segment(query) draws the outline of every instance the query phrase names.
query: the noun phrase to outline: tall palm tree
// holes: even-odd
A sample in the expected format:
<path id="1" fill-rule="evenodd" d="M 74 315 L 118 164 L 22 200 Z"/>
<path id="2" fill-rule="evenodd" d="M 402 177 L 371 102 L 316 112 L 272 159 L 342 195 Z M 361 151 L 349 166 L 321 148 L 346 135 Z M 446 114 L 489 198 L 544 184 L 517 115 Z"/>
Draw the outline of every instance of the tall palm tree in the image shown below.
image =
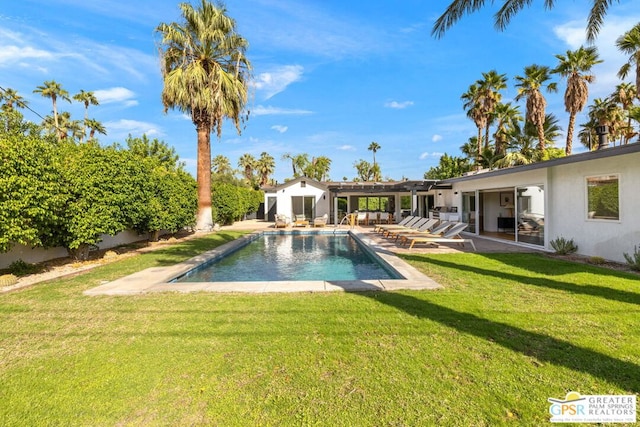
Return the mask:
<path id="1" fill-rule="evenodd" d="M 275 159 L 271 155 L 266 152 L 262 152 L 260 157 L 256 163 L 257 168 L 260 175 L 260 186 L 265 186 L 269 181 L 269 177 L 275 170 Z"/>
<path id="2" fill-rule="evenodd" d="M 577 114 L 583 110 L 588 100 L 588 84 L 593 82 L 595 77 L 591 72 L 592 67 L 597 64 L 603 62 L 598 56 L 597 48 L 593 46 L 586 48 L 582 46 L 574 51 L 567 50 L 566 55 L 555 55 L 559 62 L 558 66 L 552 71 L 567 79 L 567 87 L 564 96 L 565 109 L 569 114 L 569 121 L 566 138 L 565 151 L 565 155 L 570 155 L 572 151 L 572 144 L 575 125 L 575 121 Z"/>
<path id="3" fill-rule="evenodd" d="M 375 156 L 377 151 L 381 148 L 379 144 L 373 140 L 368 147 L 368 151 L 372 151 L 373 155 L 373 165 L 376 165 L 376 160 Z"/>
<path id="4" fill-rule="evenodd" d="M 210 137 L 214 130 L 220 139 L 224 119 L 229 118 L 234 122 L 237 132 L 241 134 L 241 124 L 246 117 L 244 111 L 247 101 L 251 65 L 245 54 L 249 43 L 236 32 L 236 22 L 228 16 L 225 7 L 214 5 L 206 0 L 202 0 L 196 8 L 188 3 L 180 3 L 183 23 L 161 23 L 155 30 L 161 35 L 160 52 L 164 84 L 162 94 L 165 112 L 170 108 L 189 113 L 197 131 L 197 158 L 198 211 L 196 229 L 206 231 L 211 230 L 213 226 L 211 206 L 211 152 Z"/>
<path id="5" fill-rule="evenodd" d="M 9 88 L 0 90 L 0 102 L 3 102 L 3 107 L 4 107 L 10 110 L 14 110 L 14 105 L 19 108 L 25 108 L 29 103 L 21 96 L 20 96 L 16 90 Z"/>
<path id="6" fill-rule="evenodd" d="M 496 70 L 490 70 L 492 71 L 482 73 L 483 78 L 477 81 L 476 83 L 479 87 L 479 93 L 481 104 L 481 111 L 486 117 L 484 144 L 484 148 L 485 150 L 489 148 L 489 129 L 493 119 L 493 114 L 497 105 L 501 100 L 501 96 L 500 91 L 507 87 L 507 79 L 506 74 L 498 74 Z"/>
<path id="7" fill-rule="evenodd" d="M 99 100 L 95 97 L 94 92 L 81 90 L 81 91 L 72 97 L 79 102 L 83 103 L 85 108 L 85 135 L 86 133 L 87 124 L 88 116 L 88 109 L 89 105 L 99 105 Z"/>
<path id="8" fill-rule="evenodd" d="M 516 97 L 516 101 L 526 97 L 526 120 L 536 126 L 539 140 L 538 151 L 545 151 L 545 143 L 544 126 L 546 115 L 546 101 L 540 90 L 550 78 L 550 67 L 533 64 L 524 68 L 524 76 L 516 76 L 518 92 Z M 546 86 L 547 91 L 552 92 L 557 91 L 557 83 L 547 83 Z"/>
<path id="9" fill-rule="evenodd" d="M 325 156 L 320 156 L 318 157 L 314 157 L 311 162 L 313 166 L 313 178 L 319 181 L 326 181 L 329 173 L 331 163 L 331 159 Z"/>
<path id="10" fill-rule="evenodd" d="M 635 134 L 634 130 L 631 123 L 632 119 L 632 111 L 634 108 L 633 102 L 637 95 L 637 87 L 633 84 L 628 82 L 624 82 L 617 85 L 615 90 L 611 97 L 612 100 L 618 104 L 626 112 L 627 118 L 627 125 L 624 134 L 624 144 L 627 144 L 628 142 Z"/>
<path id="11" fill-rule="evenodd" d="M 253 183 L 253 173 L 256 168 L 256 160 L 250 153 L 245 153 L 239 158 L 238 163 L 238 167 L 241 168 L 243 174 L 245 178 L 249 183 Z"/>
<path id="12" fill-rule="evenodd" d="M 478 131 L 477 136 L 477 150 L 475 163 L 477 169 L 480 169 L 480 159 L 482 148 L 482 132 L 487 124 L 487 117 L 484 113 L 480 87 L 477 82 L 469 86 L 468 90 L 460 97 L 464 102 L 463 107 L 467 112 L 467 116 L 472 120 L 476 126 Z"/>
<path id="13" fill-rule="evenodd" d="M 628 62 L 623 65 L 618 72 L 618 76 L 622 79 L 626 78 L 630 72 L 633 65 L 635 65 L 635 84 L 636 88 L 640 88 L 640 23 L 638 23 L 630 30 L 616 40 L 616 45 L 618 49 L 629 56 Z M 635 95 L 640 99 L 640 93 Z"/>
<path id="14" fill-rule="evenodd" d="M 479 10 L 485 5 L 485 0 L 453 0 L 442 15 L 437 19 L 432 29 L 432 35 L 439 38 L 443 36 L 445 32 L 460 20 L 464 16 Z M 591 0 L 592 6 L 587 21 L 586 33 L 588 42 L 592 42 L 596 39 L 610 5 L 615 0 Z M 494 16 L 494 25 L 500 31 L 504 30 L 512 18 L 526 6 L 531 4 L 533 0 L 503 0 L 503 4 L 499 10 Z M 544 0 L 545 8 L 550 9 L 554 8 L 555 0 Z"/>
<path id="15" fill-rule="evenodd" d="M 61 85 L 53 80 L 49 81 L 45 81 L 43 85 L 37 87 L 32 93 L 40 93 L 43 97 L 52 99 L 53 108 L 53 112 L 54 124 L 57 129 L 60 129 L 59 124 L 57 108 L 57 100 L 60 99 L 65 100 L 71 103 L 71 100 L 67 91 L 63 89 Z M 58 140 L 62 139 L 63 135 L 62 131 L 57 131 Z"/>
<path id="16" fill-rule="evenodd" d="M 85 128 L 88 128 L 90 132 L 89 133 L 88 140 L 92 140 L 94 137 L 96 132 L 105 135 L 107 135 L 106 129 L 102 123 L 94 119 L 86 119 L 84 125 L 85 123 Z"/>

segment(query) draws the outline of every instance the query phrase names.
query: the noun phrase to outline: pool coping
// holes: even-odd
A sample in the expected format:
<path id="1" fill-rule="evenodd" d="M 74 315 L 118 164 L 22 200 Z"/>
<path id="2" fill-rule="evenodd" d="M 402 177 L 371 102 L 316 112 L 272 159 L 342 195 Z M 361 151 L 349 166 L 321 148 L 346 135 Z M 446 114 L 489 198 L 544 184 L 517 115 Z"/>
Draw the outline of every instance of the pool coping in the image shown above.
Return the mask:
<path id="1" fill-rule="evenodd" d="M 372 255 L 381 259 L 398 272 L 405 279 L 387 279 L 332 281 L 275 281 L 253 282 L 206 282 L 172 283 L 171 281 L 199 265 L 238 249 L 263 234 L 264 230 L 251 233 L 184 261 L 171 266 L 149 268 L 84 291 L 85 295 L 93 296 L 100 295 L 133 295 L 162 292 L 175 292 L 179 293 L 200 292 L 239 293 L 275 293 L 298 292 L 321 292 L 342 291 L 347 292 L 370 291 L 389 291 L 409 289 L 416 290 L 434 290 L 443 288 L 439 284 L 410 265 L 396 255 L 381 246 L 357 229 L 352 229 L 347 232 L 361 242 Z"/>

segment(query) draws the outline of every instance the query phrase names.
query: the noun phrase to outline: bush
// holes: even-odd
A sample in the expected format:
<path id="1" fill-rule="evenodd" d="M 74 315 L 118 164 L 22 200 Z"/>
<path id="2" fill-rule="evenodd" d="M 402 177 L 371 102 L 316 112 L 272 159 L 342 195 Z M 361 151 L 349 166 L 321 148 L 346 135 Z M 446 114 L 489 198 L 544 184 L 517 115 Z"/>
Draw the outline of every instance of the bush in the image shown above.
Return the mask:
<path id="1" fill-rule="evenodd" d="M 606 261 L 603 257 L 597 256 L 593 256 L 588 259 L 588 262 L 591 264 L 597 265 L 601 265 L 606 263 Z"/>
<path id="2" fill-rule="evenodd" d="M 627 263 L 633 270 L 640 271 L 640 251 L 639 251 L 637 246 L 634 246 L 634 250 L 633 254 L 623 253 L 624 257 L 627 262 Z"/>
<path id="3" fill-rule="evenodd" d="M 578 250 L 578 246 L 574 243 L 573 239 L 566 239 L 561 236 L 549 242 L 552 248 L 553 248 L 556 254 L 563 255 L 574 253 Z"/>
<path id="4" fill-rule="evenodd" d="M 29 274 L 36 273 L 41 270 L 37 265 L 28 263 L 20 259 L 13 262 L 9 265 L 9 271 L 13 274 L 17 276 L 23 276 Z"/>

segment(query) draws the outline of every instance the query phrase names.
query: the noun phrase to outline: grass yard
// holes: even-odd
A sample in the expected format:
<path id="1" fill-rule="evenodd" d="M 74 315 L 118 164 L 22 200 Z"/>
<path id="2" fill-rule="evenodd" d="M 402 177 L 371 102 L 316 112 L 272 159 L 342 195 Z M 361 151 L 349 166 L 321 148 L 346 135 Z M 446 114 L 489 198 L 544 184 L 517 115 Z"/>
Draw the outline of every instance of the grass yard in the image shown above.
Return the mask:
<path id="1" fill-rule="evenodd" d="M 72 278 L 56 280 L 0 296 L 0 426 L 82 425 L 93 426 L 195 426 L 316 425 L 339 426 L 445 426 L 548 425 L 549 397 L 563 398 L 570 389 L 585 394 L 638 394 L 640 390 L 640 276 L 528 254 L 479 254 L 409 255 L 404 258 L 445 286 L 445 290 L 386 293 L 346 293 L 235 295 L 207 294 L 160 294 L 119 297 L 86 297 L 82 291 L 147 267 L 171 264 L 237 237 L 240 233 L 219 233 L 113 263 Z"/>

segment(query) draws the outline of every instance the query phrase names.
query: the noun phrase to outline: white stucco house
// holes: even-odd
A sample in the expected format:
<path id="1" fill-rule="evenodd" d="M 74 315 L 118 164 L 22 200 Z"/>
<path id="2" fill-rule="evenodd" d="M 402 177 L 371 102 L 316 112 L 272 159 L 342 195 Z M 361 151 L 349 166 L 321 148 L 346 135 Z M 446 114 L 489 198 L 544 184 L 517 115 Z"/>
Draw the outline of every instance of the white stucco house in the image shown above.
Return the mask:
<path id="1" fill-rule="evenodd" d="M 332 225 L 339 223 L 348 212 L 368 212 L 371 219 L 383 212 L 393 215 L 396 221 L 408 214 L 468 222 L 467 234 L 543 249 L 552 250 L 550 242 L 559 237 L 575 240 L 580 254 L 624 262 L 624 253 L 632 253 L 636 245 L 640 246 L 640 143 L 623 145 L 518 167 L 470 173 L 465 176 L 440 181 L 430 180 L 387 182 L 320 182 L 301 177 L 264 190 L 267 219 L 272 221 L 276 213 L 292 217 L 300 213 L 311 218 L 328 214 Z"/>

